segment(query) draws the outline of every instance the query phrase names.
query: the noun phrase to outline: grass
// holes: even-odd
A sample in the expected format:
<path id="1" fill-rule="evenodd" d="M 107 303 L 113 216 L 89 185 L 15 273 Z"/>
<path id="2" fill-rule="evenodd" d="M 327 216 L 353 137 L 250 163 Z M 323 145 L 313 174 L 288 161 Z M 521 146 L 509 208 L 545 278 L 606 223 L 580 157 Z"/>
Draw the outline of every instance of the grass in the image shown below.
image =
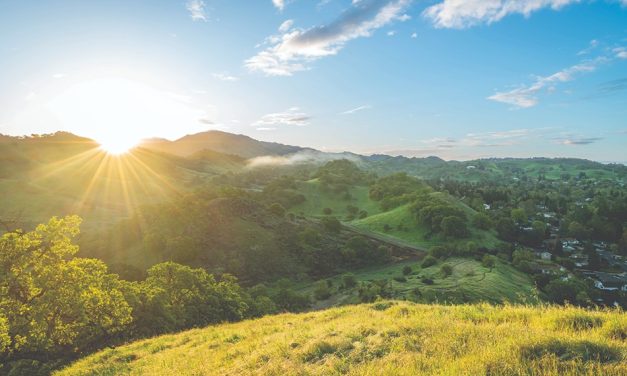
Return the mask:
<path id="1" fill-rule="evenodd" d="M 483 267 L 481 263 L 472 259 L 452 258 L 423 269 L 420 261 L 406 261 L 380 267 L 373 267 L 351 271 L 358 282 L 367 282 L 387 279 L 393 299 L 410 300 L 425 303 L 476 303 L 480 302 L 501 303 L 538 303 L 538 293 L 530 277 L 507 264 L 498 261 L 493 269 Z M 337 276 L 330 279 L 332 287 L 332 296 L 326 300 L 314 302 L 314 308 L 318 309 L 347 304 L 359 303 L 357 287 L 352 289 L 340 289 L 342 276 Z M 312 294 L 315 288 L 315 284 L 299 285 L 298 292 Z M 441 274 L 441 267 L 445 264 L 450 265 L 452 269 L 452 275 L 446 277 Z M 408 275 L 403 275 L 403 269 L 409 265 L 413 271 Z M 423 283 L 423 277 L 432 280 L 432 284 Z M 393 278 L 404 276 L 404 281 L 398 281 Z"/>
<path id="2" fill-rule="evenodd" d="M 499 242 L 493 231 L 485 231 L 469 226 L 470 236 L 466 238 L 457 240 L 449 239 L 444 239 L 440 236 L 428 236 L 428 230 L 415 218 L 410 209 L 410 203 L 396 208 L 389 211 L 358 220 L 351 223 L 355 227 L 372 232 L 384 234 L 403 240 L 417 247 L 426 248 L 443 244 L 463 245 L 469 241 L 475 242 L 477 246 L 492 249 L 498 246 Z M 440 192 L 435 192 L 430 194 L 435 198 L 442 198 L 463 209 L 466 213 L 470 222 L 476 212 L 471 208 L 450 196 Z M 384 229 L 387 224 L 388 230 Z"/>
<path id="3" fill-rule="evenodd" d="M 406 302 L 381 301 L 374 303 L 301 314 L 285 314 L 232 324 L 227 324 L 158 337 L 103 351 L 85 358 L 56 373 L 57 376 L 96 375 L 310 375 L 621 375 L 627 374 L 627 342 L 613 335 L 617 328 L 627 333 L 627 317 L 622 311 L 591 311 L 570 307 L 491 306 L 487 304 L 451 306 L 414 304 Z M 596 322 L 593 326 L 561 324 L 579 320 Z"/>
<path id="4" fill-rule="evenodd" d="M 326 191 L 321 189 L 319 181 L 315 179 L 307 181 L 298 183 L 297 191 L 306 197 L 306 201 L 291 208 L 291 211 L 297 214 L 303 213 L 304 215 L 312 217 L 320 217 L 324 215 L 323 209 L 328 208 L 332 209 L 332 214 L 338 216 L 339 219 L 345 219 L 348 214 L 347 206 L 352 205 L 357 207 L 361 210 L 367 211 L 369 215 L 380 213 L 379 204 L 369 198 L 369 187 L 365 186 L 353 186 L 349 188 L 350 199 L 346 198 L 343 193 L 338 193 Z"/>

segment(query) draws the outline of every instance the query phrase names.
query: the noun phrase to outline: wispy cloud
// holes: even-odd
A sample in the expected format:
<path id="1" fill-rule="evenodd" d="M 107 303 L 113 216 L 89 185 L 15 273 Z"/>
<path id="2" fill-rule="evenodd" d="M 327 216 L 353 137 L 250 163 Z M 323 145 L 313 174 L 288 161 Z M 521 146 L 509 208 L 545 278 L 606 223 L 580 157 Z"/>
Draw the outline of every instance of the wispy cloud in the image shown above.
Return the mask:
<path id="1" fill-rule="evenodd" d="M 471 27 L 480 24 L 490 24 L 498 21 L 511 14 L 521 14 L 527 17 L 532 13 L 544 8 L 550 8 L 554 10 L 558 10 L 570 4 L 580 2 L 580 0 L 443 0 L 437 4 L 430 6 L 423 11 L 423 16 L 431 20 L 434 25 L 439 28 L 455 28 L 459 29 Z"/>
<path id="2" fill-rule="evenodd" d="M 627 47 L 617 47 L 619 48 L 614 48 L 613 51 L 616 55 L 617 58 L 623 59 L 627 59 Z"/>
<path id="3" fill-rule="evenodd" d="M 197 21 L 207 21 L 207 18 L 204 1 L 200 0 L 188 0 L 186 4 L 186 8 L 190 13 L 192 20 Z"/>
<path id="4" fill-rule="evenodd" d="M 353 114 L 357 112 L 373 108 L 369 105 L 364 105 L 357 107 L 340 113 L 340 114 L 345 115 Z"/>
<path id="5" fill-rule="evenodd" d="M 231 75 L 227 73 L 213 73 L 212 76 L 217 79 L 223 81 L 228 81 L 232 82 L 240 80 L 239 79 L 239 77 Z"/>
<path id="6" fill-rule="evenodd" d="M 285 0 L 272 0 L 272 2 L 275 7 L 281 11 L 285 8 Z"/>
<path id="7" fill-rule="evenodd" d="M 303 112 L 297 107 L 293 107 L 283 112 L 266 114 L 251 125 L 255 126 L 259 130 L 271 130 L 269 128 L 278 125 L 305 126 L 311 118 L 311 116 Z"/>
<path id="8" fill-rule="evenodd" d="M 302 29 L 287 28 L 283 27 L 281 34 L 268 37 L 265 43 L 271 45 L 251 58 L 245 61 L 245 66 L 251 71 L 257 71 L 273 76 L 290 76 L 296 72 L 308 69 L 308 64 L 320 58 L 337 54 L 344 47 L 346 43 L 356 38 L 369 37 L 376 30 L 394 21 L 405 19 L 403 11 L 411 4 L 412 0 L 362 0 L 354 3 L 340 18 L 330 24 L 314 27 L 306 30 Z"/>
<path id="9" fill-rule="evenodd" d="M 603 139 L 604 138 L 598 137 L 589 137 L 587 138 L 558 138 L 556 139 L 557 143 L 564 145 L 578 146 L 583 145 L 587 145 L 592 144 L 599 141 Z"/>
<path id="10" fill-rule="evenodd" d="M 528 108 L 537 105 L 539 101 L 537 95 L 544 90 L 550 89 L 554 89 L 557 84 L 573 80 L 579 74 L 595 71 L 598 66 L 611 60 L 603 55 L 594 59 L 581 62 L 577 64 L 554 73 L 548 76 L 538 76 L 533 83 L 528 85 L 523 85 L 511 90 L 503 92 L 499 92 L 487 98 L 491 100 L 512 105 L 517 108 Z"/>

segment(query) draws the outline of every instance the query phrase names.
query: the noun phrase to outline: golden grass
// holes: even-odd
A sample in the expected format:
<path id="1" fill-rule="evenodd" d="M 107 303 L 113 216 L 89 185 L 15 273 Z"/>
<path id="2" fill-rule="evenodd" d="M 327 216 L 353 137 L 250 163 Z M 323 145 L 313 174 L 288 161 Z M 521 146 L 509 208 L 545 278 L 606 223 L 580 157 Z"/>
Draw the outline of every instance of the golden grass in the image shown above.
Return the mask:
<path id="1" fill-rule="evenodd" d="M 385 301 L 372 304 L 349 306 L 303 314 L 285 314 L 237 323 L 199 329 L 137 342 L 119 348 L 105 350 L 81 360 L 61 371 L 57 375 L 333 375 L 339 374 L 360 375 L 627 375 L 627 316 L 619 310 L 587 310 L 571 307 L 545 307 L 473 305 L 450 306 L 417 304 Z"/>

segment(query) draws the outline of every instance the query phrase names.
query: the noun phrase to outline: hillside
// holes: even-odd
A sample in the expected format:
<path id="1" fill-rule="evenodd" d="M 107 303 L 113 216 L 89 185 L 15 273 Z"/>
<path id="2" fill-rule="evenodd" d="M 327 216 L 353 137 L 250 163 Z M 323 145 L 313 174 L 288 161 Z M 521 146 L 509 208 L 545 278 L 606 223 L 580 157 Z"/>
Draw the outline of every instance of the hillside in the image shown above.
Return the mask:
<path id="1" fill-rule="evenodd" d="M 238 135 L 220 131 L 209 131 L 185 136 L 174 141 L 159 139 L 148 140 L 141 145 L 150 149 L 157 150 L 176 155 L 186 157 L 207 149 L 217 152 L 236 155 L 245 158 L 250 158 L 270 155 L 274 156 L 291 154 L 308 149 L 276 143 L 259 141 L 243 135 Z"/>
<path id="2" fill-rule="evenodd" d="M 179 196 L 212 177 L 230 171 L 237 171 L 246 165 L 242 158 L 210 151 L 200 152 L 186 158 L 142 148 L 138 148 L 119 156 L 112 156 L 102 151 L 94 141 L 65 133 L 60 132 L 55 134 L 32 137 L 3 137 L 0 141 L 0 196 L 12 198 L 0 202 L 0 218 L 4 221 L 13 220 L 26 227 L 46 220 L 55 215 L 78 214 L 85 218 L 85 227 L 117 222 L 121 218 L 129 217 L 141 205 L 158 203 Z"/>
<path id="3" fill-rule="evenodd" d="M 337 374 L 360 375 L 480 375 L 624 375 L 627 371 L 627 317 L 620 311 L 591 311 L 575 308 L 473 305 L 445 306 L 382 301 L 372 304 L 343 307 L 312 313 L 271 316 L 256 320 L 199 329 L 137 342 L 124 346 L 105 350 L 87 357 L 56 373 L 57 376 L 94 375 L 297 375 L 320 375 Z"/>

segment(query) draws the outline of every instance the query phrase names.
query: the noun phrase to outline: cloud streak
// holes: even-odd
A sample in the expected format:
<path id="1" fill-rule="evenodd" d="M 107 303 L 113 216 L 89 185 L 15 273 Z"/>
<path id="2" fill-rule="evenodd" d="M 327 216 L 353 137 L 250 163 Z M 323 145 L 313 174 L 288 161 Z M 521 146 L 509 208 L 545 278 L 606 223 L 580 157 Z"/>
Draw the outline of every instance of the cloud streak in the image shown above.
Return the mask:
<path id="1" fill-rule="evenodd" d="M 297 72 L 309 69 L 309 63 L 324 57 L 335 55 L 351 40 L 371 36 L 376 30 L 397 20 L 407 20 L 403 12 L 411 4 L 412 0 L 363 0 L 353 3 L 352 7 L 336 20 L 328 24 L 307 29 L 292 28 L 291 23 L 287 28 L 284 23 L 280 28 L 281 34 L 272 36 L 266 39 L 267 48 L 245 61 L 245 65 L 250 72 L 261 72 L 270 76 L 290 76 Z"/>
<path id="2" fill-rule="evenodd" d="M 188 10 L 193 21 L 207 21 L 207 18 L 204 1 L 200 0 L 188 0 L 186 4 L 186 9 Z"/>
<path id="3" fill-rule="evenodd" d="M 554 73 L 548 76 L 539 76 L 532 84 L 520 86 L 512 90 L 502 92 L 498 92 L 488 97 L 487 99 L 503 103 L 512 105 L 516 108 L 531 108 L 539 103 L 537 95 L 543 91 L 554 89 L 556 85 L 573 80 L 577 75 L 590 72 L 595 71 L 599 65 L 606 63 L 611 59 L 603 56 L 594 59 L 582 62 Z"/>
<path id="4" fill-rule="evenodd" d="M 348 115 L 353 114 L 357 112 L 373 108 L 369 105 L 363 105 L 340 113 L 342 115 Z"/>
<path id="5" fill-rule="evenodd" d="M 297 107 L 293 107 L 283 112 L 266 114 L 251 125 L 255 126 L 259 130 L 274 130 L 274 126 L 279 125 L 302 126 L 306 126 L 311 118 L 311 116 L 303 112 Z"/>
<path id="6" fill-rule="evenodd" d="M 427 8 L 422 12 L 423 16 L 431 21 L 436 28 L 449 28 L 460 29 L 467 28 L 481 24 L 491 24 L 499 21 L 510 14 L 521 14 L 527 18 L 532 13 L 544 8 L 549 8 L 554 10 L 558 10 L 568 5 L 580 2 L 580 0 L 445 0 Z"/>

